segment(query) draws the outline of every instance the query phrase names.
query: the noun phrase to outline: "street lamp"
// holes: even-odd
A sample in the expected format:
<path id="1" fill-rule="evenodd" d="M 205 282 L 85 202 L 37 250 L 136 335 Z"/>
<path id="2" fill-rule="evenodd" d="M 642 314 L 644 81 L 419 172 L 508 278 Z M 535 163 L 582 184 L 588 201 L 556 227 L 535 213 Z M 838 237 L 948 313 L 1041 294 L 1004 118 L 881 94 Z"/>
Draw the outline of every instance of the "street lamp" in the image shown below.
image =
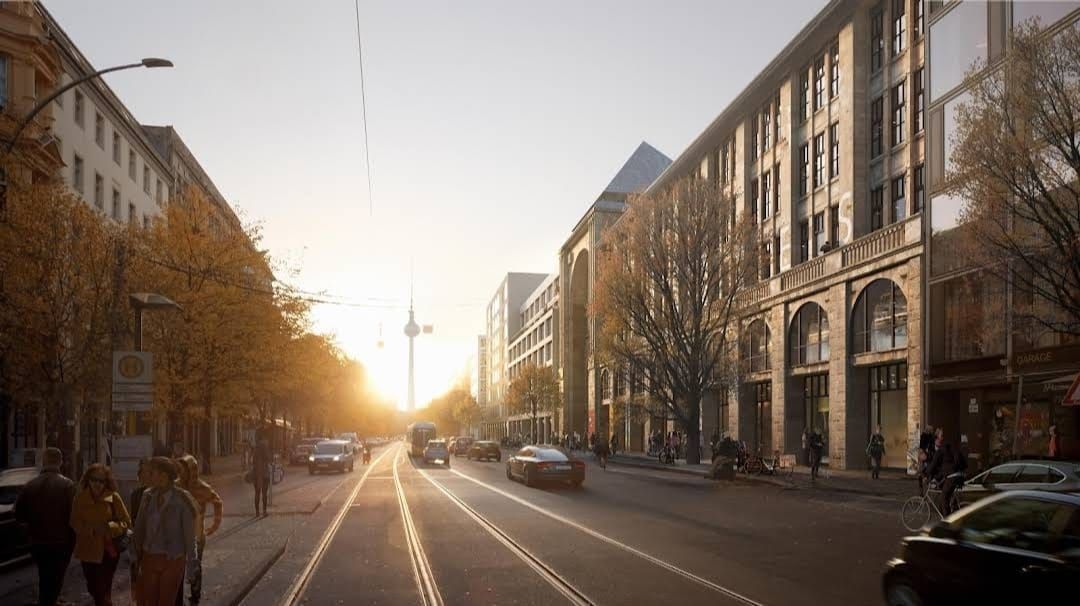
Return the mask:
<path id="1" fill-rule="evenodd" d="M 142 351 L 143 337 L 143 311 L 149 309 L 171 309 L 182 310 L 182 307 L 177 303 L 160 294 L 150 293 L 133 293 L 129 295 L 129 303 L 135 311 L 135 351 Z"/>
<path id="2" fill-rule="evenodd" d="M 106 68 L 74 80 L 59 88 L 50 95 L 38 102 L 20 122 L 6 147 L 5 154 L 11 153 L 22 132 L 34 117 L 51 102 L 68 90 L 78 85 L 111 72 L 140 67 L 152 68 L 173 67 L 173 63 L 166 58 L 143 58 L 140 62 Z"/>

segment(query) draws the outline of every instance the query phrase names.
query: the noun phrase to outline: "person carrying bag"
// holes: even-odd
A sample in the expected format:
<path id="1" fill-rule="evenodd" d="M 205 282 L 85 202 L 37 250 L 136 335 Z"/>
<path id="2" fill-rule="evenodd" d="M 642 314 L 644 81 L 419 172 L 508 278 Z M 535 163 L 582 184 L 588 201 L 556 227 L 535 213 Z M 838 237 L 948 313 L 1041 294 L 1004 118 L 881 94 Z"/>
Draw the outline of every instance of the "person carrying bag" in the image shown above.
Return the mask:
<path id="1" fill-rule="evenodd" d="M 100 464 L 93 464 L 88 467 L 79 484 L 80 489 L 73 502 L 70 524 L 76 535 L 74 557 L 81 561 L 88 592 L 93 599 L 96 606 L 111 606 L 113 579 L 120 554 L 128 548 L 131 520 L 120 496 L 116 491 L 117 485 L 108 467 Z"/>

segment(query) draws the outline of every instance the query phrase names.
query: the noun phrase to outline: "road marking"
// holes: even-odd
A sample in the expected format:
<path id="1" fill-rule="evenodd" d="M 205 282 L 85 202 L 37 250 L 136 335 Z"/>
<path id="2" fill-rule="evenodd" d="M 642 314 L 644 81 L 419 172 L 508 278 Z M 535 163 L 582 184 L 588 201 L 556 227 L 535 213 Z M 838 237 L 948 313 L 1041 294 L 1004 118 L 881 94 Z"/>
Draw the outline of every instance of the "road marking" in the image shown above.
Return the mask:
<path id="1" fill-rule="evenodd" d="M 764 606 L 763 604 L 707 579 L 671 564 L 631 546 L 597 532 L 563 516 L 536 505 L 485 482 L 474 478 L 455 470 L 450 470 L 455 474 L 506 498 L 535 511 L 551 519 L 555 520 L 643 559 L 651 563 L 749 606 Z"/>
<path id="2" fill-rule="evenodd" d="M 542 578 L 562 594 L 573 604 L 580 606 L 591 606 L 596 603 L 571 584 L 537 557 L 529 552 L 500 529 L 431 477 L 423 470 L 417 469 L 417 471 L 490 534 L 499 541 L 529 566 Z"/>
<path id="3" fill-rule="evenodd" d="M 386 450 L 376 458 L 364 473 L 321 538 L 307 564 L 282 600 L 281 605 L 292 606 L 300 600 L 314 572 L 339 528 L 345 516 L 371 471 L 382 458 L 392 450 Z"/>
<path id="4" fill-rule="evenodd" d="M 405 494 L 399 478 L 398 467 L 402 454 L 400 450 L 393 463 L 393 476 L 411 559 L 414 575 L 423 605 L 442 606 L 443 601 L 425 552 L 421 543 L 410 512 Z"/>

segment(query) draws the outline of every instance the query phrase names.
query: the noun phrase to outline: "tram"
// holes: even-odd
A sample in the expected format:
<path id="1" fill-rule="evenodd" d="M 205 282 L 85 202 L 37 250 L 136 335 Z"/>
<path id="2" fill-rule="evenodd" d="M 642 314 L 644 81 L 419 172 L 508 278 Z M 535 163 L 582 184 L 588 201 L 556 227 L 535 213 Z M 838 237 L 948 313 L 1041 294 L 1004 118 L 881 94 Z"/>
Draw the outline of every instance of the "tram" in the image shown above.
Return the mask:
<path id="1" fill-rule="evenodd" d="M 406 440 L 409 445 L 410 456 L 415 457 L 422 457 L 423 453 L 428 441 L 436 438 L 436 427 L 434 423 L 430 422 L 421 422 L 417 421 L 409 425 L 407 429 Z"/>

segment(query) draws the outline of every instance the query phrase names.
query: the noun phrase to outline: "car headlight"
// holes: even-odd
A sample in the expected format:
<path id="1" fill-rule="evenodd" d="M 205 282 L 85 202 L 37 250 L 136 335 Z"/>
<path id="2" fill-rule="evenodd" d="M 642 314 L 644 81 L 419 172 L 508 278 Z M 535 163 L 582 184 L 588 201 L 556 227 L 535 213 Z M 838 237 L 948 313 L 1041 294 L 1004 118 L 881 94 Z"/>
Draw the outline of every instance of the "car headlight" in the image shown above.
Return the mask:
<path id="1" fill-rule="evenodd" d="M 336 455 L 335 457 L 334 455 L 333 461 L 337 462 L 341 460 L 341 455 Z"/>
<path id="2" fill-rule="evenodd" d="M 309 455 L 308 457 L 308 461 L 310 462 L 314 462 L 315 460 L 315 459 L 314 455 Z"/>

